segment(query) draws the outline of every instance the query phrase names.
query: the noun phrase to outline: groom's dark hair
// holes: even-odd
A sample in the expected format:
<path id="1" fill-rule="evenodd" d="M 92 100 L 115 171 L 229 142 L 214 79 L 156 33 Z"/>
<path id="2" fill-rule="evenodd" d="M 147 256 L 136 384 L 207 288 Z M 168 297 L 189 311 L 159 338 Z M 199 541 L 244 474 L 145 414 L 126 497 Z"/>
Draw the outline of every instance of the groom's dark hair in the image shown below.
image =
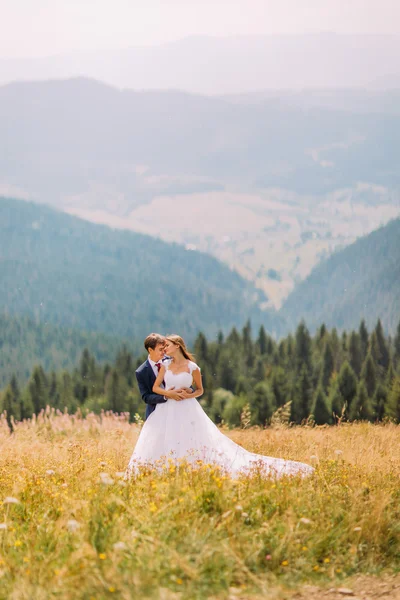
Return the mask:
<path id="1" fill-rule="evenodd" d="M 165 343 L 165 337 L 160 334 L 156 333 L 151 333 L 145 338 L 144 343 L 145 348 L 148 352 L 149 348 L 154 350 L 157 345 L 161 343 L 161 344 Z"/>

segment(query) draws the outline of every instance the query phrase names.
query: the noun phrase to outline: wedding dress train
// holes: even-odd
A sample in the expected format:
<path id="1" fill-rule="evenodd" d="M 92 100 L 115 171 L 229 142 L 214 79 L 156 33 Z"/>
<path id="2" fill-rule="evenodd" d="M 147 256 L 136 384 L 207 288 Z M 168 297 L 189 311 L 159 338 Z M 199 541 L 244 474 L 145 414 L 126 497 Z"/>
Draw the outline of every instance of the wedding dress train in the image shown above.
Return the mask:
<path id="1" fill-rule="evenodd" d="M 155 411 L 151 414 L 144 424 L 128 466 L 128 474 L 133 473 L 142 466 L 166 463 L 170 459 L 176 464 L 183 460 L 192 463 L 199 461 L 216 464 L 225 472 L 233 477 L 256 470 L 268 476 L 297 475 L 305 476 L 313 473 L 314 469 L 309 465 L 299 462 L 270 457 L 252 453 L 247 451 L 223 434 L 207 415 L 196 399 L 190 399 L 179 401 L 169 399 L 164 403 L 158 404 Z M 165 379 L 165 389 L 190 387 L 193 381 L 192 372 L 200 368 L 193 362 L 189 362 L 189 372 L 174 374 L 167 367 Z"/>

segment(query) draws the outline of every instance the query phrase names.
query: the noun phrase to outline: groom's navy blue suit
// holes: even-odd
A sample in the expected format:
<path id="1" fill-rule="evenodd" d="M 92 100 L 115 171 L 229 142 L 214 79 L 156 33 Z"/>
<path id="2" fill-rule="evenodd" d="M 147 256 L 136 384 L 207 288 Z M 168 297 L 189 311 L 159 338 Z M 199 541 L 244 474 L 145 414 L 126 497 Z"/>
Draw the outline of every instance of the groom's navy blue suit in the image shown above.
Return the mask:
<path id="1" fill-rule="evenodd" d="M 156 377 L 151 365 L 147 359 L 136 371 L 136 377 L 138 384 L 140 394 L 146 405 L 145 419 L 147 419 L 151 413 L 155 410 L 157 404 L 166 402 L 166 398 L 164 396 L 157 394 L 152 391 L 153 386 L 156 380 Z"/>

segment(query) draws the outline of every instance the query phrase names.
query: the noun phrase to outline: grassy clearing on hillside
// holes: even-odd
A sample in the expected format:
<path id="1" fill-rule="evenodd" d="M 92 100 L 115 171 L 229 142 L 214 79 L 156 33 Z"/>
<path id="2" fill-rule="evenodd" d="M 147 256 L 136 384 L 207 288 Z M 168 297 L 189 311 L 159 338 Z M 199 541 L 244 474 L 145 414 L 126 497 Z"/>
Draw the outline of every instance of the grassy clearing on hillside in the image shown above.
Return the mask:
<path id="1" fill-rule="evenodd" d="M 126 485 L 122 476 L 138 434 L 138 427 L 117 416 L 90 417 L 84 420 L 75 417 L 50 415 L 19 425 L 10 437 L 4 418 L 0 423 L 0 598 L 39 600 L 47 598 L 78 599 L 129 598 L 191 599 L 239 597 L 281 597 L 285 590 L 303 585 L 338 585 L 356 573 L 382 574 L 400 569 L 400 426 L 390 425 L 351 424 L 330 428 L 304 428 L 237 430 L 228 433 L 235 441 L 255 452 L 316 464 L 316 475 L 309 479 L 287 478 L 276 481 L 254 477 L 232 482 L 209 465 L 196 472 L 171 468 L 163 474 L 145 473 L 137 480 Z"/>

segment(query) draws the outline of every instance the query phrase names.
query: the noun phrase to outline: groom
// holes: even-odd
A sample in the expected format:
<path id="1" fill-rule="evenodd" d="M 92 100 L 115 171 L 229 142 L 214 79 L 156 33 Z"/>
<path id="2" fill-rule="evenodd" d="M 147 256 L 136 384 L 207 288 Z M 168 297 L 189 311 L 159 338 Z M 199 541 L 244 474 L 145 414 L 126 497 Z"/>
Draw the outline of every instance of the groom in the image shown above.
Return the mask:
<path id="1" fill-rule="evenodd" d="M 138 384 L 140 394 L 146 405 L 145 419 L 147 419 L 155 409 L 157 404 L 166 402 L 169 399 L 165 396 L 154 393 L 152 389 L 157 376 L 160 369 L 166 359 L 165 354 L 166 339 L 161 335 L 156 333 L 151 333 L 144 339 L 144 345 L 148 353 L 148 358 L 136 371 L 136 377 Z M 185 399 L 185 393 L 179 390 L 170 392 L 170 398 L 179 401 Z"/>

